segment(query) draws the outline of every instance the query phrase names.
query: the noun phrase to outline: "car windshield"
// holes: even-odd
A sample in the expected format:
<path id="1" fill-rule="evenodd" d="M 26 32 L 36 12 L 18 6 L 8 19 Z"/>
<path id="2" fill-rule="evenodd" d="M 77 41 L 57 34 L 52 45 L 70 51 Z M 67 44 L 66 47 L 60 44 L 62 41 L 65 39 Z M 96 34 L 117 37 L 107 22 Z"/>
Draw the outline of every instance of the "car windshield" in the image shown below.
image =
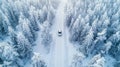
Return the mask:
<path id="1" fill-rule="evenodd" d="M 62 33 L 60 31 L 57 33 Z"/>

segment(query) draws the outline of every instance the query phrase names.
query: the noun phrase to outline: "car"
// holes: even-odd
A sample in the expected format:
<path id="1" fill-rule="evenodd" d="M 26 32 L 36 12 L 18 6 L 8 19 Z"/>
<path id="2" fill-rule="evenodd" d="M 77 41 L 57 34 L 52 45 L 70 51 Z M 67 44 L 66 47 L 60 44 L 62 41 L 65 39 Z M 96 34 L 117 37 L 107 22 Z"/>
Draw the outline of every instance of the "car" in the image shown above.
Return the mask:
<path id="1" fill-rule="evenodd" d="M 58 30 L 58 36 L 62 36 L 62 31 L 60 30 Z"/>

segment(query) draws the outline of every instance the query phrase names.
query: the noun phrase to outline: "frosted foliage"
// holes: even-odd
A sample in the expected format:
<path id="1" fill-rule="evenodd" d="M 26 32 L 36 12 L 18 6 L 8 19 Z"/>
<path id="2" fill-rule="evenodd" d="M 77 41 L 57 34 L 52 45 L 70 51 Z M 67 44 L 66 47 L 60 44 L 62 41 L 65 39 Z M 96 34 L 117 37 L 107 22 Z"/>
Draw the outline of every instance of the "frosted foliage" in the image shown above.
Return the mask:
<path id="1" fill-rule="evenodd" d="M 41 59 L 40 54 L 35 52 L 34 51 L 34 56 L 32 58 L 32 63 L 33 67 L 47 67 L 44 61 L 42 60 Z"/>
<path id="2" fill-rule="evenodd" d="M 73 0 L 75 1 L 69 0 L 69 3 L 67 4 L 66 11 L 67 16 L 66 20 L 66 24 L 69 29 L 70 35 L 70 40 L 75 44 L 77 43 L 77 45 L 75 45 L 77 47 L 78 51 L 83 53 L 86 57 L 83 62 L 82 64 L 84 64 L 84 61 L 89 58 L 90 61 L 91 59 L 91 58 L 98 54 L 101 54 L 101 58 L 95 61 L 97 62 L 92 66 L 95 67 L 105 67 L 105 62 L 103 61 L 109 61 L 104 57 L 107 55 L 113 56 L 111 57 L 115 59 L 116 59 L 117 63 L 120 59 L 120 56 L 119 58 L 120 52 L 119 48 L 120 42 L 120 37 L 119 39 L 120 33 L 120 22 L 119 18 L 120 14 L 120 5 L 119 7 L 120 1 L 118 0 L 90 0 L 92 1 L 86 0 Z M 112 63 L 111 66 L 112 67 L 114 66 L 114 63 Z M 103 64 L 100 64 L 101 63 Z"/>
<path id="3" fill-rule="evenodd" d="M 0 0 L 0 67 L 54 67 L 120 67 L 120 35 L 120 0 Z"/>
<path id="4" fill-rule="evenodd" d="M 22 67 L 29 63 L 33 56 L 33 49 L 36 44 L 37 43 L 35 43 L 38 38 L 38 31 L 44 34 L 45 33 L 44 37 L 47 39 L 40 39 L 44 41 L 43 43 L 46 43 L 43 45 L 48 45 L 46 44 L 51 43 L 52 40 L 48 42 L 47 41 L 51 39 L 49 38 L 53 38 L 52 37 L 50 33 L 49 36 L 45 36 L 50 32 L 50 29 L 53 24 L 53 20 L 55 15 L 55 11 L 57 7 L 57 6 L 53 5 L 53 3 L 58 3 L 54 0 L 25 0 L 0 0 L 0 52 L 1 50 L 0 57 L 0 63 L 1 61 L 5 62 L 2 64 L 6 67 Z M 48 21 L 46 27 L 44 27 L 45 20 L 46 21 Z M 2 45 L 2 42 L 6 42 L 9 44 L 6 44 Z M 43 62 L 41 61 L 38 63 L 42 64 Z M 42 28 L 39 26 L 43 26 Z M 5 65 L 6 63 L 7 65 L 7 66 Z M 48 32 L 43 32 L 46 31 Z M 10 61 L 9 63 L 7 62 Z M 39 65 L 38 67 L 40 67 Z M 42 65 L 41 67 L 43 67 Z"/>
<path id="5" fill-rule="evenodd" d="M 12 46 L 5 42 L 1 42 L 3 43 L 0 43 L 0 59 L 1 57 L 2 61 L 7 62 L 3 65 L 8 66 L 14 63 L 18 56 L 18 53 L 14 50 Z"/>

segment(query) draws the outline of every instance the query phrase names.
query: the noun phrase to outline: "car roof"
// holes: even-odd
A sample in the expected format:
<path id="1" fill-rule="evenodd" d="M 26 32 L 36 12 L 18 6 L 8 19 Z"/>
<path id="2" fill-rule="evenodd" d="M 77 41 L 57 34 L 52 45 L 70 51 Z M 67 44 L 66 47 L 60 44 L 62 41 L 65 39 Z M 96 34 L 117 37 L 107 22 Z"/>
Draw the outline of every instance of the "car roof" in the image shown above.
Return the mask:
<path id="1" fill-rule="evenodd" d="M 61 31 L 63 30 L 59 30 L 57 31 Z"/>

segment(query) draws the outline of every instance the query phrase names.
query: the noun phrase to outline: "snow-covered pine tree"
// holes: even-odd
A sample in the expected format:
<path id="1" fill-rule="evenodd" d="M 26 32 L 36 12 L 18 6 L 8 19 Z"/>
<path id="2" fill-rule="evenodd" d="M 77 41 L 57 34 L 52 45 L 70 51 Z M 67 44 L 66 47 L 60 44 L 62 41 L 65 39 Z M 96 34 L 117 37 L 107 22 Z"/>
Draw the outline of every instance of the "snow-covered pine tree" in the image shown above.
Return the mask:
<path id="1" fill-rule="evenodd" d="M 92 1 L 86 0 L 69 0 L 69 4 L 68 4 L 66 9 L 67 11 L 66 25 L 67 25 L 70 32 L 70 39 L 74 44 L 74 42 L 77 43 L 78 46 L 77 46 L 84 55 L 85 53 L 85 56 L 89 57 L 93 56 L 92 57 L 97 54 L 101 54 L 103 58 L 107 55 L 109 55 L 113 57 L 114 59 L 119 60 L 120 60 L 118 56 L 119 56 L 119 38 L 118 38 L 120 34 L 119 35 L 120 29 L 120 19 L 119 21 L 120 14 L 119 16 L 120 12 L 119 6 L 120 2 L 119 0 L 90 0 Z M 92 31 L 89 33 L 92 33 L 91 39 L 88 37 L 86 36 L 90 35 L 88 33 L 91 28 L 92 28 Z M 89 47 L 85 45 L 89 42 L 91 42 L 90 46 Z M 82 33 L 84 34 L 84 36 L 80 36 L 81 34 Z M 90 48 L 88 49 L 84 49 L 85 47 Z M 83 25 L 81 27 L 81 24 L 85 24 Z M 83 32 L 85 30 L 86 28 L 86 32 Z M 93 55 L 89 55 L 89 53 L 91 54 Z M 78 20 L 79 18 L 79 22 Z M 106 58 L 105 60 L 107 60 Z M 83 20 L 85 21 L 82 21 Z M 77 26 L 74 26 L 75 25 Z M 82 31 L 79 31 L 80 30 Z"/>
<path id="2" fill-rule="evenodd" d="M 4 63 L 2 65 L 6 67 L 10 66 L 13 67 L 17 67 L 17 61 L 16 61 L 18 56 L 19 56 L 17 52 L 15 51 L 14 47 L 9 44 L 5 42 L 1 42 L 0 45 L 0 57 L 1 61 L 0 62 Z"/>
<path id="3" fill-rule="evenodd" d="M 31 61 L 33 67 L 47 67 L 47 66 L 43 60 L 41 58 L 39 53 L 34 52 L 34 54 Z"/>
<path id="4" fill-rule="evenodd" d="M 15 64 L 8 65 L 8 66 L 17 67 L 23 67 L 27 62 L 27 61 L 31 60 L 33 53 L 33 47 L 36 45 L 34 45 L 37 38 L 37 31 L 43 32 L 44 35 L 44 32 L 40 30 L 44 30 L 48 32 L 49 33 L 51 25 L 54 23 L 52 22 L 55 15 L 54 15 L 57 4 L 56 6 L 52 4 L 56 1 L 54 0 L 0 0 L 0 43 L 3 41 L 10 43 L 8 45 L 6 44 L 3 46 L 11 46 L 16 53 L 17 51 L 18 57 L 17 55 L 17 60 L 15 60 L 16 61 Z M 46 23 L 49 25 L 45 27 L 49 27 L 47 28 L 46 29 L 43 25 L 45 21 L 50 21 Z M 4 58 L 0 56 L 0 58 L 4 63 Z M 15 61 L 13 60 L 10 61 L 13 62 Z M 42 29 L 40 26 L 43 26 Z M 51 35 L 48 36 L 51 37 Z M 46 30 L 47 29 L 49 30 Z M 47 36 L 47 33 L 46 34 Z M 1 44 L 0 45 L 1 47 Z"/>

